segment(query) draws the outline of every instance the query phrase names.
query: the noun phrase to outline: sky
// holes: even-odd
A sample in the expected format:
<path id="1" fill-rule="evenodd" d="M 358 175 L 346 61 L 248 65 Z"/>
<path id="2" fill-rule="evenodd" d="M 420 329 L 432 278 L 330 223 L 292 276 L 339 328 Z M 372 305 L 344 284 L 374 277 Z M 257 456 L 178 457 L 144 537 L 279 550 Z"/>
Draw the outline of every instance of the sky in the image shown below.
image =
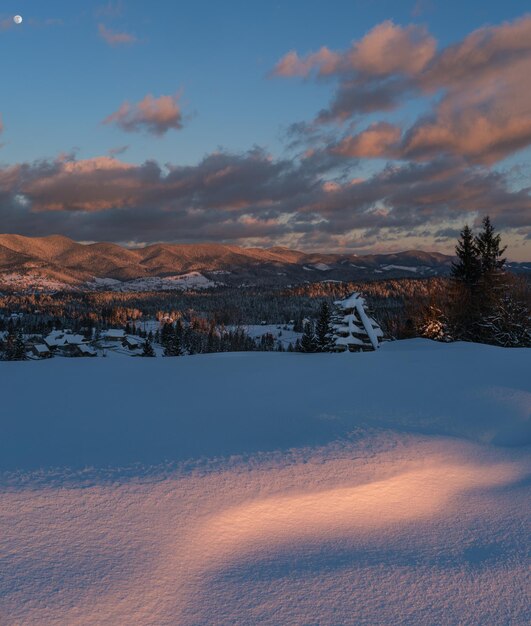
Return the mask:
<path id="1" fill-rule="evenodd" d="M 315 251 L 388 252 L 417 248 L 450 252 L 465 222 L 477 229 L 487 213 L 502 232 L 511 260 L 531 260 L 531 15 L 521 1 L 463 0 L 302 0 L 152 1 L 83 2 L 11 0 L 0 3 L 0 49 L 3 77 L 0 104 L 0 232 L 39 236 L 62 234 L 80 241 L 113 241 L 130 246 L 162 241 L 190 243 L 208 241 L 261 246 L 279 245 Z M 22 24 L 14 24 L 13 16 L 22 15 Z"/>

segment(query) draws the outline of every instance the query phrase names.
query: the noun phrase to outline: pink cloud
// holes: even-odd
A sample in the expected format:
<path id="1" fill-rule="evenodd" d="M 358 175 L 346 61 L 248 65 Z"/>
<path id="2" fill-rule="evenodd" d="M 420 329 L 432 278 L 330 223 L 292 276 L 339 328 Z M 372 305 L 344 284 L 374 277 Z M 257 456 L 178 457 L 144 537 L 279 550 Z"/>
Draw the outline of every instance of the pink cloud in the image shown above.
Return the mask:
<path id="1" fill-rule="evenodd" d="M 435 39 L 429 35 L 424 27 L 413 25 L 400 27 L 389 20 L 376 26 L 359 41 L 353 43 L 350 49 L 342 53 L 330 51 L 326 46 L 317 51 L 300 58 L 296 51 L 291 51 L 280 60 L 273 71 L 274 75 L 287 77 L 292 76 L 307 76 L 314 71 L 321 76 L 336 74 L 341 75 L 360 75 L 380 76 L 398 73 L 413 75 L 421 71 L 434 56 L 436 47 Z"/>
<path id="2" fill-rule="evenodd" d="M 75 210 L 92 212 L 104 210 L 112 207 L 124 207 L 130 204 L 132 191 L 138 189 L 139 182 L 136 178 L 137 168 L 108 156 L 102 156 L 86 160 L 74 161 L 57 160 L 53 167 L 28 181 L 24 186 L 24 194 L 33 199 L 33 208 L 37 211 L 54 211 Z"/>
<path id="3" fill-rule="evenodd" d="M 294 51 L 287 53 L 278 63 L 273 71 L 273 75 L 286 77 L 299 76 L 308 76 L 313 70 L 317 68 L 320 74 L 331 74 L 336 70 L 341 57 L 340 55 L 331 51 L 326 47 L 322 47 L 318 52 L 310 54 L 302 58 Z"/>
<path id="4" fill-rule="evenodd" d="M 463 160 L 439 159 L 426 163 L 395 164 L 363 179 L 334 178 L 334 161 L 328 161 L 329 167 L 316 168 L 316 153 L 309 159 L 298 162 L 271 159 L 265 151 L 257 149 L 242 154 L 216 153 L 208 155 L 195 165 L 162 167 L 152 160 L 137 166 L 104 156 L 82 160 L 62 157 L 58 159 L 19 164 L 0 169 L 0 201 L 4 231 L 40 234 L 61 232 L 80 240 L 150 241 L 173 240 L 234 240 L 263 236 L 262 244 L 280 237 L 294 237 L 307 244 L 317 238 L 325 245 L 353 230 L 391 228 L 395 237 L 405 237 L 415 228 L 433 228 L 450 220 L 472 220 L 488 211 L 500 228 L 518 229 L 524 236 L 528 227 L 531 198 L 527 190 L 514 191 L 503 174 L 476 166 L 463 167 Z M 372 143 L 366 139 L 365 153 L 372 149 Z M 376 128 L 366 129 L 376 134 Z"/>
<path id="5" fill-rule="evenodd" d="M 182 112 L 179 103 L 179 95 L 171 96 L 167 95 L 156 98 L 149 94 L 136 104 L 125 102 L 115 111 L 102 122 L 108 124 L 114 123 L 126 132 L 137 132 L 143 130 L 152 134 L 161 136 L 171 129 L 180 130 L 183 126 Z"/>
<path id="6" fill-rule="evenodd" d="M 316 123 L 342 122 L 370 112 L 396 109 L 409 98 L 429 99 L 436 93 L 441 95 L 435 104 L 427 100 L 430 111 L 417 119 L 397 143 L 385 120 L 357 136 L 348 138 L 334 148 L 336 153 L 348 156 L 382 156 L 407 159 L 424 160 L 445 154 L 462 157 L 472 162 L 490 165 L 531 144 L 531 85 L 529 78 L 531 63 L 531 14 L 512 21 L 478 29 L 453 45 L 437 50 L 435 39 L 422 27 L 411 25 L 404 28 L 387 21 L 377 26 L 344 52 L 332 52 L 325 48 L 301 58 L 293 51 L 278 62 L 274 74 L 285 76 L 297 75 L 336 78 L 338 85 L 330 105 L 316 115 Z"/>
<path id="7" fill-rule="evenodd" d="M 428 92 L 443 88 L 443 97 L 431 115 L 418 121 L 409 132 L 404 148 L 405 153 L 414 158 L 427 158 L 441 152 L 461 155 L 478 162 L 491 164 L 526 146 L 531 144 L 531 86 L 528 79 L 531 66 L 531 16 L 526 16 L 512 22 L 480 29 L 472 33 L 461 42 L 442 51 L 432 65 L 420 78 L 421 87 Z"/>
<path id="8" fill-rule="evenodd" d="M 98 31 L 101 38 L 108 44 L 112 46 L 127 44 L 132 44 L 137 42 L 137 38 L 133 35 L 129 33 L 113 31 L 109 29 L 103 24 L 100 23 L 98 26 Z"/>
<path id="9" fill-rule="evenodd" d="M 401 129 L 394 125 L 384 122 L 379 122 L 371 125 L 365 130 L 356 135 L 347 137 L 331 148 L 332 153 L 349 157 L 368 158 L 387 157 L 392 154 L 395 154 L 401 138 Z"/>

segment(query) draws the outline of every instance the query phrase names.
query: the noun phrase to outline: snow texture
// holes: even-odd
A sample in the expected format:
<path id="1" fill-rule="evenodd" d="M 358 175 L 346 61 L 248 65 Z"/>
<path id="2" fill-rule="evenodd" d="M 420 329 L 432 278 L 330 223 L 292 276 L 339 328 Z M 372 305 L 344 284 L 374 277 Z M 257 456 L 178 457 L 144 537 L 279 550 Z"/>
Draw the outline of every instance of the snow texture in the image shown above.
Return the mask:
<path id="1" fill-rule="evenodd" d="M 381 329 L 373 319 L 368 316 L 365 310 L 365 300 L 361 297 L 359 293 L 353 293 L 348 297 L 334 303 L 338 313 L 333 314 L 332 319 L 332 326 L 334 330 L 336 346 L 364 346 L 365 343 L 362 338 L 365 334 L 369 341 L 369 345 L 375 350 L 379 347 L 379 339 L 383 337 L 383 333 Z M 358 321 L 362 326 L 358 326 Z"/>
<path id="2" fill-rule="evenodd" d="M 355 354 L 230 353 L 170 359 L 65 360 L 1 363 L 0 512 L 0 621 L 1 625 L 194 625 L 467 624 L 529 624 L 529 421 L 531 405 L 530 350 L 411 340 L 384 344 L 379 351 Z"/>
<path id="3" fill-rule="evenodd" d="M 149 277 L 139 278 L 123 282 L 116 280 L 106 278 L 102 279 L 95 278 L 93 282 L 87 284 L 88 287 L 96 288 L 103 287 L 112 291 L 125 292 L 166 291 L 178 290 L 180 291 L 209 289 L 223 284 L 223 283 L 212 281 L 199 272 L 194 271 L 184 274 L 162 277 Z"/>

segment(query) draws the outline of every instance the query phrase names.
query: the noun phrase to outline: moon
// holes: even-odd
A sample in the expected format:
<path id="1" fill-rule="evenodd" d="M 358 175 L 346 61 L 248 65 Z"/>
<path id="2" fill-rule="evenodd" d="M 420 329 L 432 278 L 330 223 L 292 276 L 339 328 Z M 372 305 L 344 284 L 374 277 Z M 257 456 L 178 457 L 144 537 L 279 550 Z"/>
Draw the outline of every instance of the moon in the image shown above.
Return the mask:
<path id="1" fill-rule="evenodd" d="M 13 18 L 14 23 L 18 25 L 22 23 L 23 19 L 22 16 L 18 15 L 15 15 Z"/>

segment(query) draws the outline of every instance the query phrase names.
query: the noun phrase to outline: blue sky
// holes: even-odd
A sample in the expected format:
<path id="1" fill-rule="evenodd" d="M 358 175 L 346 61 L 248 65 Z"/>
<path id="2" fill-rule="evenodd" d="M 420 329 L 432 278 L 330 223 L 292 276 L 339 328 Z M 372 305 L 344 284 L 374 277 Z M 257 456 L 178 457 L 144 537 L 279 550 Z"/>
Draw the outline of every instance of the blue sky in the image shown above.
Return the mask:
<path id="1" fill-rule="evenodd" d="M 412 24 L 424 27 L 437 42 L 438 50 L 462 41 L 473 31 L 485 25 L 500 27 L 504 22 L 523 19 L 524 3 L 512 0 L 501 2 L 414 0 L 402 2 L 387 0 L 286 0 L 282 2 L 230 0 L 223 3 L 201 0 L 195 2 L 169 1 L 78 2 L 20 0 L 1 4 L 0 52 L 3 60 L 3 88 L 0 110 L 3 127 L 0 162 L 4 168 L 38 160 L 53 160 L 69 152 L 79 161 L 96 158 L 127 146 L 116 158 L 123 163 L 139 165 L 150 159 L 163 166 L 193 166 L 217 150 L 240 155 L 258 145 L 274 159 L 294 159 L 285 131 L 295 122 L 311 122 L 329 103 L 338 84 L 346 77 L 336 74 L 322 81 L 308 76 L 279 77 L 270 75 L 277 62 L 291 50 L 301 56 L 324 47 L 343 52 L 381 23 L 391 21 L 400 28 Z M 127 101 L 132 107 L 148 95 L 176 97 L 183 127 L 159 134 L 148 132 L 125 132 L 123 125 L 101 123 Z M 355 119 L 356 130 L 381 120 L 408 128 L 432 107 L 436 92 L 429 97 L 405 99 L 395 110 L 373 111 Z M 520 149 L 487 163 L 490 172 L 506 171 L 525 166 L 529 153 Z M 374 175 L 388 163 L 387 153 L 376 159 L 359 158 L 350 165 L 353 177 Z M 130 35 L 135 41 L 110 45 L 100 33 L 101 27 L 109 33 Z M 339 141 L 355 118 L 325 128 L 328 137 L 335 133 Z M 14 14 L 22 15 L 24 22 L 19 26 L 9 24 Z M 518 190 L 525 186 L 525 178 L 519 169 Z M 334 178 L 336 170 L 323 174 L 324 179 Z M 253 235 L 240 241 L 257 243 Z M 233 240 L 227 237 L 220 233 L 220 240 Z"/>

